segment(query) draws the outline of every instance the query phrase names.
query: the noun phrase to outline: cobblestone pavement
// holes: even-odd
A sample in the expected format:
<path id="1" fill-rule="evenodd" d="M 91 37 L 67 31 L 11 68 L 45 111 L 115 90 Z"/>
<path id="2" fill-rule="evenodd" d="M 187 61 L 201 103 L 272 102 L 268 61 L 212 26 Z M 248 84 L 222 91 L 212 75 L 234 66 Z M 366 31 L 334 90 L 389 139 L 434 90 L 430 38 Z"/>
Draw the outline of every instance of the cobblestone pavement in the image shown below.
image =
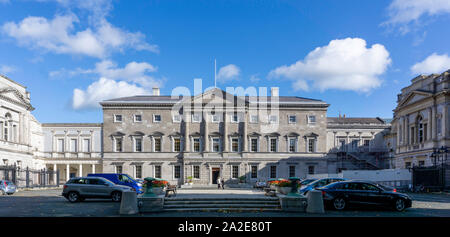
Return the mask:
<path id="1" fill-rule="evenodd" d="M 78 203 L 71 203 L 61 196 L 62 189 L 55 189 L 51 190 L 44 190 L 22 191 L 10 196 L 0 196 L 0 217 L 110 217 L 119 216 L 120 203 L 115 203 L 109 200 L 93 199 Z M 274 212 L 233 212 L 229 213 L 223 212 L 166 212 L 151 214 L 140 214 L 135 216 L 156 217 L 450 217 L 450 194 L 446 193 L 442 194 L 409 194 L 413 200 L 413 206 L 402 212 L 398 212 L 387 209 L 381 210 L 372 208 L 356 209 L 351 209 L 343 211 L 326 210 L 325 214 L 294 213 Z M 192 190 L 188 191 L 180 190 L 179 195 L 194 196 L 196 191 L 203 195 L 219 195 L 219 192 L 211 192 L 211 190 Z M 254 191 L 248 190 L 238 195 L 249 195 Z M 233 191 L 226 191 L 232 194 L 237 194 Z"/>

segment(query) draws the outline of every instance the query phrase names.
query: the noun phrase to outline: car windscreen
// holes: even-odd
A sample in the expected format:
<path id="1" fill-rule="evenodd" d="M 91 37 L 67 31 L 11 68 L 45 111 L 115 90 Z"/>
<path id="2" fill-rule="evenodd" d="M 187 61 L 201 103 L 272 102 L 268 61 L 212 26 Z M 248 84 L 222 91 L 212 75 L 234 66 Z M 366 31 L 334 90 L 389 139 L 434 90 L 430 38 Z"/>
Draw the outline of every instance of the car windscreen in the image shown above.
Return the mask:
<path id="1" fill-rule="evenodd" d="M 300 184 L 303 185 L 307 185 L 317 180 L 315 179 L 306 179 L 308 180 L 301 181 Z"/>
<path id="2" fill-rule="evenodd" d="M 118 175 L 118 179 L 122 182 L 127 182 L 125 183 L 130 182 L 137 182 L 129 176 L 125 174 L 120 174 L 122 175 Z"/>

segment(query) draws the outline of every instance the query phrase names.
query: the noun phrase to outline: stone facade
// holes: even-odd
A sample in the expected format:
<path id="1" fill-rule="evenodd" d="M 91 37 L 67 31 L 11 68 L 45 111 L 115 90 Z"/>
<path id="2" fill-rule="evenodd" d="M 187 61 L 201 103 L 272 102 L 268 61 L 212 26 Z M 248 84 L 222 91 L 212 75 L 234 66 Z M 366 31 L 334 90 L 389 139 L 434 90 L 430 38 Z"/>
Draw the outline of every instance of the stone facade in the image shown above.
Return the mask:
<path id="1" fill-rule="evenodd" d="M 449 105 L 450 99 L 449 92 L 450 70 L 440 74 L 434 74 L 426 76 L 422 75 L 411 80 L 412 84 L 402 89 L 400 94 L 398 95 L 397 106 L 394 110 L 394 118 L 392 124 L 392 132 L 396 139 L 396 143 L 394 164 L 396 168 L 408 168 L 414 166 L 429 166 L 441 163 L 430 156 L 434 150 L 441 147 L 449 147 L 450 143 L 450 138 Z"/>
<path id="2" fill-rule="evenodd" d="M 120 98 L 101 102 L 103 113 L 103 139 L 104 143 L 103 160 L 104 172 L 114 172 L 118 169 L 131 174 L 136 174 L 136 169 L 142 170 L 142 176 L 162 177 L 172 183 L 184 184 L 191 176 L 194 184 L 209 185 L 216 183 L 216 177 L 223 177 L 226 183 L 237 183 L 242 175 L 247 181 L 266 180 L 271 177 L 277 178 L 293 176 L 306 177 L 307 172 L 327 172 L 326 112 L 329 105 L 322 101 L 295 97 L 271 96 L 267 102 L 259 98 L 239 97 L 230 95 L 219 89 L 213 89 L 197 96 L 185 98 L 172 98 L 168 96 L 148 96 Z M 156 145 L 160 141 L 161 151 L 154 150 Z M 136 148 L 136 139 L 140 141 L 138 152 Z M 196 150 L 196 141 L 200 149 Z M 179 138 L 180 145 L 176 145 Z M 255 143 L 252 147 L 252 138 Z M 121 149 L 117 150 L 118 145 Z"/>

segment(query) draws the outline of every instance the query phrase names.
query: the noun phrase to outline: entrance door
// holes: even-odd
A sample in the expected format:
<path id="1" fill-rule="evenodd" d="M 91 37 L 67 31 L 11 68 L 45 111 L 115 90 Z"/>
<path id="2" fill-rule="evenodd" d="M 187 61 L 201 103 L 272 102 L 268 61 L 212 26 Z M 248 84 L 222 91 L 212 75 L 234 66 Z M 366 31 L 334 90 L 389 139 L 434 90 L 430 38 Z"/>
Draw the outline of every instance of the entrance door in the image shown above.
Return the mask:
<path id="1" fill-rule="evenodd" d="M 220 168 L 212 168 L 212 182 L 213 184 L 217 184 L 217 179 L 219 178 L 220 172 Z"/>

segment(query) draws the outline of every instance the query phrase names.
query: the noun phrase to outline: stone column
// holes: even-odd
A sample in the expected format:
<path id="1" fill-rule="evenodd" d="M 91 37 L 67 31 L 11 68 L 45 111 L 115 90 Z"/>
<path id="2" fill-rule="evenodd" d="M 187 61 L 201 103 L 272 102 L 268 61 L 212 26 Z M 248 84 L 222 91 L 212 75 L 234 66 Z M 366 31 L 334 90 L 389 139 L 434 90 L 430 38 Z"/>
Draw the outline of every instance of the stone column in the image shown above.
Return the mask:
<path id="1" fill-rule="evenodd" d="M 430 108 L 428 108 L 428 117 L 427 134 L 427 140 L 431 140 L 432 138 L 432 125 L 434 121 L 431 120 L 433 120 L 432 117 L 432 109 Z"/>
<path id="2" fill-rule="evenodd" d="M 95 173 L 95 164 L 92 164 L 92 173 Z"/>
<path id="3" fill-rule="evenodd" d="M 204 144 L 203 149 L 205 152 L 209 152 L 210 151 L 209 140 L 209 131 L 207 119 L 207 115 L 204 115 L 204 120 L 203 118 L 204 132 Z M 205 114 L 207 112 L 203 113 Z"/>
<path id="4" fill-rule="evenodd" d="M 449 127 L 448 120 L 448 107 L 446 103 L 443 104 L 442 122 L 443 127 L 442 128 L 442 133 L 444 137 L 444 139 L 445 139 L 448 133 L 448 131 L 447 131 Z"/>
<path id="5" fill-rule="evenodd" d="M 400 145 L 400 135 L 401 137 L 400 133 L 401 133 L 400 129 L 401 123 L 400 118 L 397 118 L 397 123 L 396 121 L 397 127 L 397 136 L 396 138 L 397 142 L 397 146 Z"/>
<path id="6" fill-rule="evenodd" d="M 244 115 L 243 130 L 243 136 L 242 140 L 243 150 L 241 151 L 246 152 L 248 151 L 247 133 L 248 116 L 244 110 L 244 114 L 243 117 Z"/>
<path id="7" fill-rule="evenodd" d="M 54 171 L 53 175 L 53 179 L 55 186 L 57 183 L 57 177 L 56 173 L 57 169 L 57 164 L 54 164 L 53 167 L 53 171 Z"/>
<path id="8" fill-rule="evenodd" d="M 190 114 L 187 112 L 185 112 L 186 114 L 184 121 L 185 130 L 184 137 L 184 143 L 185 145 L 184 150 L 185 152 L 189 152 L 191 151 L 190 140 L 189 134 L 190 132 L 190 122 L 189 117 L 190 119 Z"/>
<path id="9" fill-rule="evenodd" d="M 66 180 L 67 182 L 70 178 L 70 164 L 66 164 Z"/>
<path id="10" fill-rule="evenodd" d="M 228 152 L 229 151 L 228 142 L 228 114 L 225 112 L 227 111 L 226 109 L 224 114 L 223 121 L 223 140 L 223 150 L 224 152 Z"/>
<path id="11" fill-rule="evenodd" d="M 82 164 L 79 164 L 79 177 L 82 177 L 83 175 L 82 168 Z"/>
<path id="12" fill-rule="evenodd" d="M 407 143 L 405 144 L 411 144 L 411 140 L 409 123 L 409 116 L 407 115 L 405 119 L 405 121 L 406 127 L 405 125 L 406 139 Z"/>
<path id="13" fill-rule="evenodd" d="M 436 119 L 436 107 L 433 105 L 431 109 L 432 113 L 431 111 L 432 128 L 431 126 L 432 134 L 432 139 L 433 141 L 436 140 L 437 136 L 437 129 L 436 124 L 437 126 Z"/>

